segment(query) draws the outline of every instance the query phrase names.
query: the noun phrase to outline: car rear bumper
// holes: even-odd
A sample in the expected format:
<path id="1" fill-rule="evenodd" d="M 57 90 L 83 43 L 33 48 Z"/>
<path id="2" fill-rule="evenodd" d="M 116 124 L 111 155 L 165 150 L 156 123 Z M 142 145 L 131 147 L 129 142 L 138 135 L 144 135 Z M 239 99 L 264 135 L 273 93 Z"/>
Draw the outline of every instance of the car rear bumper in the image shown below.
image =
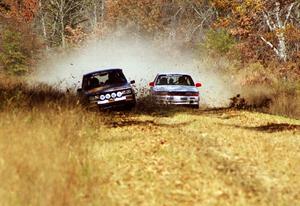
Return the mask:
<path id="1" fill-rule="evenodd" d="M 154 96 L 158 103 L 162 104 L 179 105 L 199 105 L 199 100 L 200 100 L 199 96 L 171 96 L 167 95 L 163 96 L 159 95 L 156 95 Z"/>

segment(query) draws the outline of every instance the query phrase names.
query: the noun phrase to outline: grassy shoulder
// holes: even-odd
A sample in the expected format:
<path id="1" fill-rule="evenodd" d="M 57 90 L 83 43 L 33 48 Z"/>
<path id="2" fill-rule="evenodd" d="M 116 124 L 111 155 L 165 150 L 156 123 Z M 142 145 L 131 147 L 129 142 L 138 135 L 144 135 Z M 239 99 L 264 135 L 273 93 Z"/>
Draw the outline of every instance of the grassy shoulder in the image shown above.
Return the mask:
<path id="1" fill-rule="evenodd" d="M 170 112 L 159 116 L 134 113 L 105 113 L 87 112 L 79 108 L 67 108 L 50 106 L 26 111 L 18 109 L 0 112 L 0 200 L 5 205 L 162 205 L 189 205 L 193 204 L 210 205 L 300 205 L 299 168 L 300 121 L 276 116 L 232 110 L 215 111 L 187 110 Z"/>

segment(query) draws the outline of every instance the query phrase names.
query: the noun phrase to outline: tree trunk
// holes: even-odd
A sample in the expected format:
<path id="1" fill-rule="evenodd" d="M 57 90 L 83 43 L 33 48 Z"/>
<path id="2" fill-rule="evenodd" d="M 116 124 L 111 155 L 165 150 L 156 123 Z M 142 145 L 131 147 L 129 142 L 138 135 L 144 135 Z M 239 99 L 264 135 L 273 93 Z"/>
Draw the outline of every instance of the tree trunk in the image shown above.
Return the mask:
<path id="1" fill-rule="evenodd" d="M 270 42 L 265 39 L 265 38 L 261 36 L 260 38 L 275 52 L 279 59 L 280 60 L 286 62 L 288 59 L 288 51 L 287 53 L 285 34 L 286 26 L 289 22 L 292 11 L 295 5 L 297 5 L 296 2 L 291 3 L 288 7 L 282 8 L 281 9 L 281 5 L 279 1 L 275 2 L 275 8 L 271 11 L 264 11 L 263 14 L 264 17 L 267 25 L 270 30 L 270 31 L 275 33 L 278 41 L 277 48 Z M 284 12 L 286 12 L 285 18 L 282 21 L 283 13 Z"/>
<path id="2" fill-rule="evenodd" d="M 66 44 L 65 46 L 65 31 L 64 16 L 64 10 L 63 12 L 64 6 L 64 2 L 65 4 L 64 0 L 61 0 L 60 9 L 60 19 L 61 35 L 61 42 L 62 48 L 65 48 Z"/>
<path id="3" fill-rule="evenodd" d="M 286 42 L 285 37 L 283 32 L 279 32 L 281 33 L 277 34 L 278 42 L 278 55 L 280 59 L 281 60 L 285 62 L 287 61 L 287 55 L 286 46 Z"/>
<path id="4" fill-rule="evenodd" d="M 104 19 L 105 13 L 105 0 L 101 0 L 101 21 L 105 20 Z"/>
<path id="5" fill-rule="evenodd" d="M 48 42 L 47 43 L 48 39 L 47 31 L 45 23 L 44 11 L 43 13 L 42 9 L 42 5 L 43 7 L 41 0 L 39 0 L 39 8 L 41 12 L 40 11 L 41 17 L 40 15 L 41 19 L 41 23 L 42 29 L 44 40 L 46 43 L 46 47 L 47 51 L 49 49 Z"/>
<path id="6" fill-rule="evenodd" d="M 93 28 L 96 29 L 98 22 L 98 15 L 97 2 L 94 0 L 93 5 L 94 6 L 93 13 L 94 17 Z"/>

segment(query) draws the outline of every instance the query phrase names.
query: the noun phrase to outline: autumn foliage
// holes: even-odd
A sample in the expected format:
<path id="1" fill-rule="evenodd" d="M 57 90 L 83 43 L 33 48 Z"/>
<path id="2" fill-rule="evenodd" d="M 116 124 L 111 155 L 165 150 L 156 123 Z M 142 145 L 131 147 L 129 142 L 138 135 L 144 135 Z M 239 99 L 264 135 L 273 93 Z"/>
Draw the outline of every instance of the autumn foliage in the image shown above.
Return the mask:
<path id="1" fill-rule="evenodd" d="M 38 1 L 34 0 L 18 1 L 8 0 L 4 0 L 0 5 L 0 19 L 2 26 L 0 29 L 1 30 L 0 41 L 0 69 L 10 74 L 25 74 L 32 70 L 31 66 L 32 67 L 36 61 L 35 57 L 37 53 L 41 46 L 37 36 L 34 31 L 32 25 L 37 13 L 38 7 Z"/>
<path id="2" fill-rule="evenodd" d="M 91 36 L 99 37 L 109 35 L 113 32 L 122 30 L 132 34 L 134 38 L 146 37 L 153 39 L 167 40 L 193 50 L 197 54 L 200 48 L 202 53 L 232 57 L 245 64 L 257 61 L 266 66 L 276 62 L 280 64 L 296 63 L 299 69 L 300 45 L 300 26 L 299 17 L 300 2 L 296 0 L 270 0 L 247 0 L 243 1 L 231 0 L 153 0 L 65 0 L 61 1 L 41 0 L 5 0 L 0 3 L 1 21 L 6 22 L 16 28 L 24 28 L 31 30 L 30 35 L 37 35 L 44 43 L 44 47 L 50 49 L 59 47 L 66 48 L 80 45 Z"/>
<path id="3" fill-rule="evenodd" d="M 7 18 L 12 18 L 18 21 L 23 22 L 31 22 L 34 18 L 37 12 L 38 8 L 38 0 L 24 0 L 20 1 L 14 0 L 3 0 L 0 10 L 1 11 L 1 15 Z"/>

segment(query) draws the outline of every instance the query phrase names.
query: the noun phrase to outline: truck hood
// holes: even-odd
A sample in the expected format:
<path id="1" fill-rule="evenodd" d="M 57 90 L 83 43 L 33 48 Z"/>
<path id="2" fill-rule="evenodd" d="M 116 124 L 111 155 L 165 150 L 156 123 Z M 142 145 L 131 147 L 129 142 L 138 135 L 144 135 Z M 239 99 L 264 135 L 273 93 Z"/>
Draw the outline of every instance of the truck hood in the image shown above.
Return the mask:
<path id="1" fill-rule="evenodd" d="M 174 85 L 158 85 L 153 87 L 153 91 L 160 92 L 198 92 L 198 89 L 194 86 L 190 86 Z"/>
<path id="2" fill-rule="evenodd" d="M 118 91 L 122 90 L 131 89 L 131 85 L 128 83 L 122 83 L 124 84 L 119 84 L 107 85 L 100 87 L 95 88 L 87 91 L 86 93 L 89 95 L 94 94 L 98 94 L 111 92 Z"/>

